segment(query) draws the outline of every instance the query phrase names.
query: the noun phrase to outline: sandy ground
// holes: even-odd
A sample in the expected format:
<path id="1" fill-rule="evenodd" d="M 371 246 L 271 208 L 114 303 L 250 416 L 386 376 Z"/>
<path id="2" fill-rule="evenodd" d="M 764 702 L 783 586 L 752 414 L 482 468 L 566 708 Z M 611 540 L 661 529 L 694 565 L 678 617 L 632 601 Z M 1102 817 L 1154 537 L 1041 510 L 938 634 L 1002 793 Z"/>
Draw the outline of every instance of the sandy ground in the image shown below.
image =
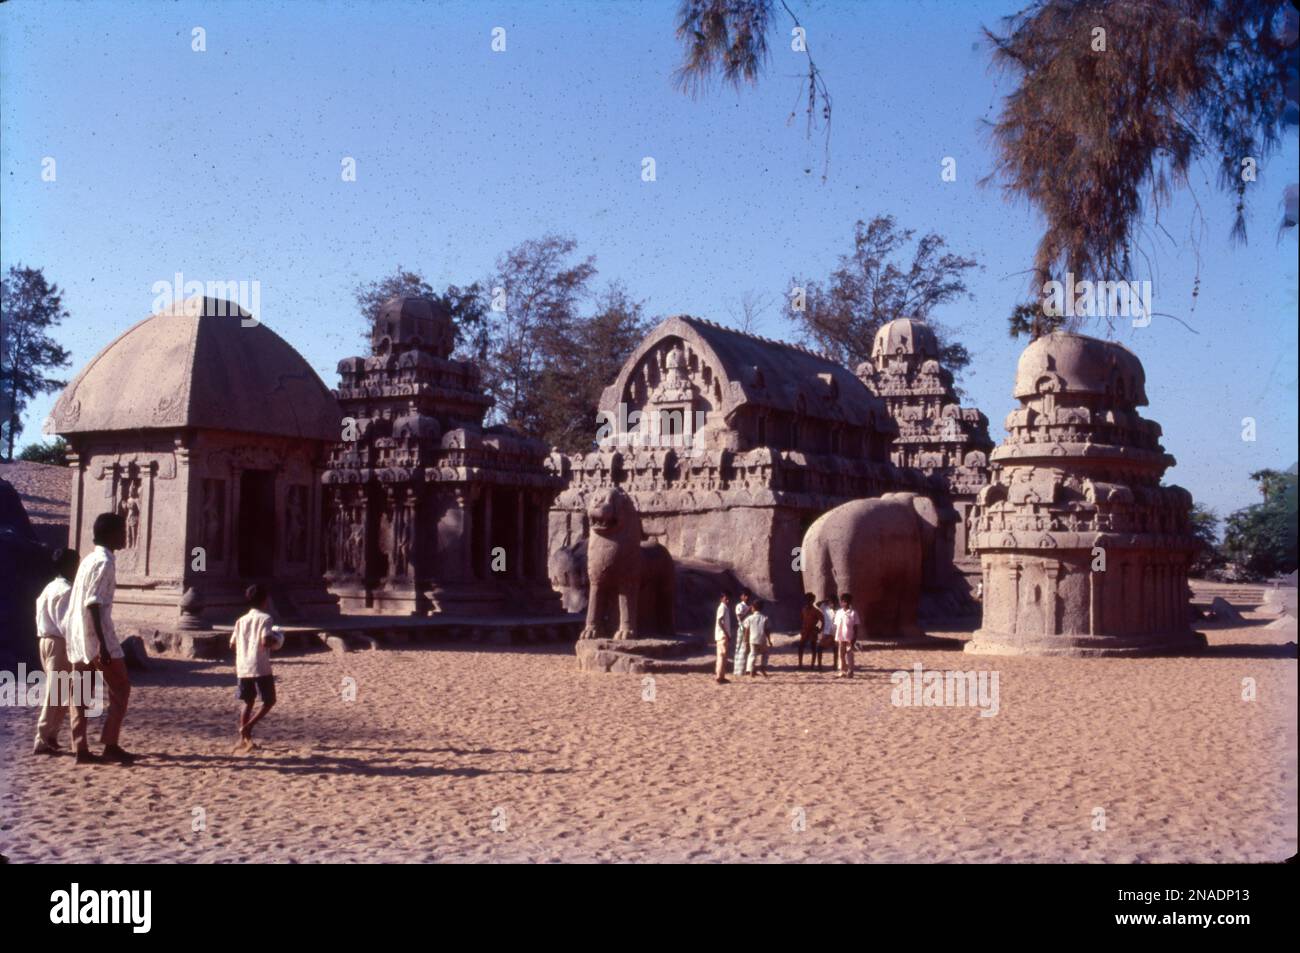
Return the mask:
<path id="1" fill-rule="evenodd" d="M 1296 852 L 1296 662 L 1277 633 L 1253 624 L 1232 629 L 1203 626 L 1218 654 L 1207 658 L 1116 660 L 981 658 L 949 650 L 859 652 L 860 677 L 851 682 L 793 669 L 794 656 L 778 652 L 770 680 L 718 686 L 702 675 L 641 676 L 578 673 L 569 648 L 490 649 L 466 645 L 347 655 L 311 654 L 277 660 L 281 702 L 258 733 L 265 749 L 247 757 L 231 755 L 236 709 L 231 665 L 163 660 L 138 675 L 123 742 L 147 757 L 135 767 L 76 767 L 70 757 L 38 758 L 28 754 L 36 713 L 23 708 L 0 710 L 0 850 L 14 861 L 126 862 L 517 861 L 676 861 L 681 860 L 1221 862 L 1279 860 Z M 974 708 L 892 706 L 890 674 L 918 661 L 928 668 L 999 672 L 999 713 L 985 718 Z M 1254 679 L 1256 700 L 1243 701 L 1243 679 Z M 356 679 L 356 701 L 342 698 L 346 678 Z"/>

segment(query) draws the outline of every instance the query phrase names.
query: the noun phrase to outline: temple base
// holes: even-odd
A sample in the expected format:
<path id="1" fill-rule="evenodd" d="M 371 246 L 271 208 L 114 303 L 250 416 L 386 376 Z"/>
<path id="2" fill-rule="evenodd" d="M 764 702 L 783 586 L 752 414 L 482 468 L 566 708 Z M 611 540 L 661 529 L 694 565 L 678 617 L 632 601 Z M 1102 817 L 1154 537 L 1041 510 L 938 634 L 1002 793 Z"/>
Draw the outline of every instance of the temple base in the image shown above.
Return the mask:
<path id="1" fill-rule="evenodd" d="M 1003 633 L 980 629 L 965 646 L 965 653 L 1010 656 L 1081 657 L 1178 655 L 1200 654 L 1208 645 L 1204 634 L 1192 631 L 1147 635 L 1107 635 L 1065 634 L 1028 636 Z"/>

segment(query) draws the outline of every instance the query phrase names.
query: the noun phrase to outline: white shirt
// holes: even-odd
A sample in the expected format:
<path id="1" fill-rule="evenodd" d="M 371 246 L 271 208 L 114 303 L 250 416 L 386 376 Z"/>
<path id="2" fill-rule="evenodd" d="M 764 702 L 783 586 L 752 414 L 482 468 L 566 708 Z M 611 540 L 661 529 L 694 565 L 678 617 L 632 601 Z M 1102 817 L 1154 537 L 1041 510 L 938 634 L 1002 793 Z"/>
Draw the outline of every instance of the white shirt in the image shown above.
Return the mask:
<path id="1" fill-rule="evenodd" d="M 53 638 L 64 640 L 67 622 L 66 616 L 72 587 L 62 576 L 58 576 L 44 588 L 36 602 L 36 631 L 39 638 Z"/>
<path id="2" fill-rule="evenodd" d="M 824 621 L 822 632 L 823 636 L 832 635 L 834 631 L 836 616 L 838 610 L 832 605 L 826 605 L 821 607 Z"/>
<path id="3" fill-rule="evenodd" d="M 733 618 L 728 606 L 723 603 L 719 603 L 715 620 L 715 642 L 724 642 L 731 636 L 734 630 Z"/>
<path id="4" fill-rule="evenodd" d="M 72 662 L 91 663 L 100 657 L 100 644 L 89 609 L 93 605 L 98 605 L 102 630 L 109 655 L 113 658 L 123 658 L 123 652 L 112 620 L 112 607 L 116 585 L 115 557 L 113 553 L 102 546 L 96 545 L 93 551 L 82 560 L 72 587 L 67 612 L 66 631 L 68 659 Z"/>
<path id="5" fill-rule="evenodd" d="M 237 620 L 230 641 L 236 653 L 236 677 L 241 678 L 255 678 L 271 675 L 270 646 L 282 644 L 282 637 L 273 631 L 271 615 L 258 609 L 251 609 Z"/>
<path id="6" fill-rule="evenodd" d="M 855 609 L 850 608 L 846 610 L 842 608 L 836 611 L 834 622 L 835 642 L 852 642 L 856 640 L 859 623 L 859 617 Z"/>

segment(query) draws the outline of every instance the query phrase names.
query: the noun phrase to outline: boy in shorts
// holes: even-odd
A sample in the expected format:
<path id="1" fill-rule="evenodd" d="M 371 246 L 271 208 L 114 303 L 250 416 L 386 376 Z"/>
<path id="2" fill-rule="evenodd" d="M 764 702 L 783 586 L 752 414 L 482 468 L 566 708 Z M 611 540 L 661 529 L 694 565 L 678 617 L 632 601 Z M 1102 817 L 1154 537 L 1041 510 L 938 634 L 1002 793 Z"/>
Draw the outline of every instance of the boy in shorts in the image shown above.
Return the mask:
<path id="1" fill-rule="evenodd" d="M 237 620 L 230 642 L 236 653 L 236 673 L 238 680 L 238 696 L 243 705 L 239 719 L 239 741 L 234 749 L 236 753 L 248 752 L 256 747 L 252 740 L 252 729 L 275 706 L 276 694 L 270 659 L 270 651 L 282 647 L 283 635 L 273 629 L 271 617 L 266 611 L 267 593 L 261 585 L 253 584 L 245 591 L 250 610 Z M 253 708 L 255 699 L 260 695 L 263 704 L 254 715 Z"/>

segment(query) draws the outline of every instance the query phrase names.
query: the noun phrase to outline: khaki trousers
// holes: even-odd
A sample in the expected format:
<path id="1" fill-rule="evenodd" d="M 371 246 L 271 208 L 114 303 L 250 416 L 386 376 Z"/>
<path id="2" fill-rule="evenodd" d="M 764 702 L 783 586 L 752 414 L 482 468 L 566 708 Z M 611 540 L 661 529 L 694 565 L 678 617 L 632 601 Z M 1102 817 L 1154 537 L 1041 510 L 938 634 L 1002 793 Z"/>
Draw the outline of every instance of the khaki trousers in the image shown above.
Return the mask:
<path id="1" fill-rule="evenodd" d="M 68 712 L 70 699 L 65 693 L 70 690 L 70 675 L 72 667 L 67 657 L 65 640 L 61 638 L 43 637 L 38 640 L 39 655 L 45 676 L 45 691 L 37 723 L 35 740 L 51 746 L 57 746 L 58 734 Z"/>
<path id="2" fill-rule="evenodd" d="M 130 683 L 124 659 L 114 657 L 106 666 L 102 663 L 75 663 L 73 667 L 76 673 L 90 672 L 98 670 L 102 675 L 108 695 L 108 703 L 104 718 L 100 739 L 106 747 L 118 744 L 121 726 L 125 716 L 130 693 Z M 80 705 L 74 704 L 71 709 L 71 728 L 74 744 L 77 750 L 88 750 L 87 733 L 87 720 L 85 712 L 85 697 Z"/>

